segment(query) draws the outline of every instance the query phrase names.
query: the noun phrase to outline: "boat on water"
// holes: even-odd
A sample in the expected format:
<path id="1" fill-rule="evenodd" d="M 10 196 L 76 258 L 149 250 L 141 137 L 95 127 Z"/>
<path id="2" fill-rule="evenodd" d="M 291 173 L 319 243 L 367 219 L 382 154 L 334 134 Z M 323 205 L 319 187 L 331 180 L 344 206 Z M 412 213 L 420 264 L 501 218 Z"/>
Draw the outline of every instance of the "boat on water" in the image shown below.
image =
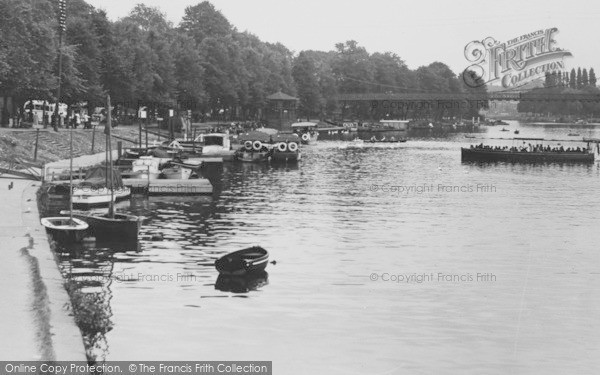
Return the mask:
<path id="1" fill-rule="evenodd" d="M 504 128 L 503 127 L 500 131 L 506 132 L 509 131 L 508 129 Z"/>
<path id="2" fill-rule="evenodd" d="M 86 236 L 89 225 L 84 221 L 73 216 L 73 141 L 73 130 L 71 126 L 70 133 L 70 154 L 69 177 L 69 210 L 64 214 L 69 216 L 57 217 L 48 217 L 40 219 L 42 224 L 57 242 L 67 242 L 69 243 L 79 242 Z"/>
<path id="3" fill-rule="evenodd" d="M 515 130 L 514 133 L 514 134 L 518 134 L 521 132 L 519 130 Z"/>
<path id="4" fill-rule="evenodd" d="M 60 217 L 49 217 L 41 219 L 41 223 L 57 242 L 69 242 L 67 243 L 79 242 L 86 236 L 89 226 L 86 222 L 75 217 L 62 216 Z M 61 214 L 69 215 L 71 211 L 63 211 Z"/>
<path id="5" fill-rule="evenodd" d="M 374 136 L 367 142 L 372 143 L 404 143 L 408 141 L 404 138 L 400 138 L 396 139 L 395 137 L 386 138 L 385 136 L 380 139 L 378 139 Z"/>
<path id="6" fill-rule="evenodd" d="M 140 228 L 143 218 L 138 216 L 120 213 L 115 213 L 114 204 L 119 196 L 127 198 L 130 194 L 130 189 L 123 186 L 123 183 L 119 171 L 113 168 L 111 133 L 112 124 L 110 111 L 108 111 L 105 133 L 107 134 L 106 138 L 107 154 L 106 165 L 90 169 L 86 178 L 87 185 L 83 187 L 88 191 L 81 192 L 84 194 L 94 193 L 95 186 L 97 194 L 87 197 L 84 195 L 80 196 L 85 201 L 102 201 L 108 203 L 108 210 L 106 214 L 84 211 L 70 212 L 87 223 L 92 233 L 96 238 L 96 241 L 105 242 L 111 242 L 115 241 L 126 242 L 137 242 Z M 107 108 L 111 108 L 110 95 L 107 98 Z"/>
<path id="7" fill-rule="evenodd" d="M 482 144 L 468 148 L 461 148 L 461 161 L 482 161 L 486 162 L 491 161 L 534 163 L 546 163 L 550 162 L 565 163 L 593 163 L 595 158 L 594 152 L 588 144 L 587 148 L 556 147 L 544 146 L 540 143 L 545 140 L 542 138 L 515 138 L 512 140 L 521 142 L 527 146 L 510 147 L 486 146 Z M 539 143 L 535 145 L 527 144 L 527 141 L 534 141 Z"/>
<path id="8" fill-rule="evenodd" d="M 86 174 L 85 180 L 73 188 L 72 197 L 73 205 L 80 207 L 103 206 L 108 205 L 111 201 L 114 202 L 129 198 L 131 192 L 129 188 L 123 185 L 122 179 L 119 171 L 111 167 L 103 166 L 96 166 L 88 170 Z M 112 185 L 109 177 L 112 175 Z"/>
<path id="9" fill-rule="evenodd" d="M 301 142 L 299 136 L 294 133 L 282 133 L 271 136 L 270 142 L 272 142 L 270 159 L 271 163 L 296 163 L 301 159 L 302 155 L 300 146 Z"/>
<path id="10" fill-rule="evenodd" d="M 185 180 L 189 179 L 192 173 L 192 169 L 185 167 L 181 165 L 174 164 L 169 166 L 162 169 L 162 174 L 165 179 L 178 180 Z"/>
<path id="11" fill-rule="evenodd" d="M 209 133 L 207 134 L 198 134 L 195 139 L 189 140 L 178 139 L 171 141 L 167 141 L 162 145 L 167 145 L 171 149 L 178 150 L 183 153 L 184 157 L 193 158 L 200 155 L 206 157 L 221 157 L 225 161 L 232 161 L 235 153 L 231 146 L 230 134 L 224 133 Z"/>
<path id="12" fill-rule="evenodd" d="M 89 233 L 96 238 L 96 241 L 103 242 L 132 242 L 137 241 L 143 218 L 133 215 L 121 213 L 114 213 L 114 217 L 110 218 L 109 214 L 103 214 L 87 211 L 76 210 L 72 212 L 75 219 L 82 221 L 89 226 Z M 62 214 L 68 211 L 61 211 Z"/>
<path id="13" fill-rule="evenodd" d="M 578 133 L 568 133 L 568 136 L 580 136 L 580 134 Z"/>
<path id="14" fill-rule="evenodd" d="M 317 123 L 313 122 L 299 122 L 291 124 L 291 127 L 294 132 L 299 135 L 302 144 L 309 145 L 314 144 L 317 142 L 319 134 L 317 130 Z"/>
<path id="15" fill-rule="evenodd" d="M 301 159 L 301 155 L 300 148 L 297 142 L 290 142 L 288 143 L 284 142 L 280 142 L 275 144 L 272 150 L 271 157 L 271 162 L 285 162 L 283 163 L 292 162 L 297 162 Z"/>
<path id="16" fill-rule="evenodd" d="M 272 147 L 268 147 L 267 144 L 264 144 L 260 141 L 257 140 L 253 142 L 251 141 L 245 141 L 244 145 L 238 149 L 235 153 L 234 160 L 251 163 L 264 162 L 269 160 L 269 158 L 273 152 Z"/>
<path id="17" fill-rule="evenodd" d="M 218 259 L 215 263 L 215 267 L 220 274 L 237 276 L 264 271 L 268 263 L 269 254 L 267 250 L 259 246 L 254 246 L 249 248 L 244 249 L 230 253 Z"/>
<path id="18" fill-rule="evenodd" d="M 140 156 L 137 160 L 132 161 L 132 170 L 131 177 L 134 178 L 155 179 L 160 177 L 161 172 L 159 168 L 160 166 L 160 159 L 152 156 Z"/>

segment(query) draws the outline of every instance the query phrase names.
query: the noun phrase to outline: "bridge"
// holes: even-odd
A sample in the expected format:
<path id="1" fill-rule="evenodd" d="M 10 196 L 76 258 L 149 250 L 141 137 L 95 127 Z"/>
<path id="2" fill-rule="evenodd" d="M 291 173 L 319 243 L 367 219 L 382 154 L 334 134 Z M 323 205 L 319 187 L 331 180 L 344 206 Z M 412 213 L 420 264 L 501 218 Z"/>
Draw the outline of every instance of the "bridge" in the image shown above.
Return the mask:
<path id="1" fill-rule="evenodd" d="M 443 102 L 466 101 L 566 101 L 600 102 L 600 94 L 584 93 L 563 94 L 559 93 L 512 92 L 490 92 L 484 95 L 472 93 L 417 93 L 383 94 L 378 93 L 358 94 L 340 94 L 336 96 L 336 100 L 340 102 L 369 102 L 373 103 L 382 102 L 412 102 L 435 101 Z"/>

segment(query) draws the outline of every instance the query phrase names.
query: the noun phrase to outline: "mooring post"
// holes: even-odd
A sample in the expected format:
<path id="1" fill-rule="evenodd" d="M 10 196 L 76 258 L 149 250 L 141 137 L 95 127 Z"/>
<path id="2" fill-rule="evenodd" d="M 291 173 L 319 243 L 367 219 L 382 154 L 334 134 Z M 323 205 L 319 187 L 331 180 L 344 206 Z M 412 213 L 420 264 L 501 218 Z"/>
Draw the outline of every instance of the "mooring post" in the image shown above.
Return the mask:
<path id="1" fill-rule="evenodd" d="M 148 130 L 146 126 L 145 128 L 145 142 L 146 150 L 148 150 Z"/>
<path id="2" fill-rule="evenodd" d="M 139 147 L 141 150 L 142 146 L 142 127 L 141 122 L 142 121 L 138 120 L 138 125 L 139 141 Z"/>
<path id="3" fill-rule="evenodd" d="M 37 161 L 38 146 L 39 136 L 39 129 L 40 128 L 36 129 L 36 136 L 35 145 L 33 161 Z"/>
<path id="4" fill-rule="evenodd" d="M 118 155 L 118 159 L 120 159 L 122 154 L 122 141 L 118 141 L 117 143 Z"/>

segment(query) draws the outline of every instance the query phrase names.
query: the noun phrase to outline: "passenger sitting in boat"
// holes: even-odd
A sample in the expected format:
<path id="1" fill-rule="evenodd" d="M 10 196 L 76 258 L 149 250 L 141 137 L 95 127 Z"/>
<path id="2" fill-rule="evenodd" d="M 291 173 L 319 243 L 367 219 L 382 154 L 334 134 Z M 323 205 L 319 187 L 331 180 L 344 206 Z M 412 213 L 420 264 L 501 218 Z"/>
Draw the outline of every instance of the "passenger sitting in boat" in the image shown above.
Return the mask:
<path id="1" fill-rule="evenodd" d="M 394 136 L 392 136 L 390 140 L 393 142 L 396 140 Z"/>
<path id="2" fill-rule="evenodd" d="M 369 139 L 374 142 L 378 140 L 376 138 L 374 135 Z"/>

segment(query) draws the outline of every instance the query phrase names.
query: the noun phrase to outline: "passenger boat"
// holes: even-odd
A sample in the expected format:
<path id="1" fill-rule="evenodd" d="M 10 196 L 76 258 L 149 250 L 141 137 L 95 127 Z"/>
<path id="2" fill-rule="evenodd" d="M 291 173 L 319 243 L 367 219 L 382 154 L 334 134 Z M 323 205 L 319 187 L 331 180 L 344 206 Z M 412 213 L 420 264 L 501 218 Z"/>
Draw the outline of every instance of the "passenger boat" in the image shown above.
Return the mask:
<path id="1" fill-rule="evenodd" d="M 41 223 L 57 242 L 69 242 L 67 243 L 79 242 L 86 236 L 89 225 L 84 221 L 75 217 L 71 217 L 49 217 L 41 219 Z M 63 211 L 61 214 L 69 215 L 70 211 Z"/>
<path id="2" fill-rule="evenodd" d="M 254 141 L 245 141 L 243 146 L 238 149 L 235 153 L 234 160 L 245 162 L 263 162 L 268 160 L 272 153 L 272 147 L 268 147 L 271 145 L 261 143 L 263 142 L 256 140 Z"/>
<path id="3" fill-rule="evenodd" d="M 588 146 L 579 151 L 572 150 L 567 152 L 562 146 L 558 149 L 547 150 L 543 147 L 536 147 L 532 150 L 521 149 L 513 147 L 500 149 L 487 146 L 481 146 L 466 148 L 461 148 L 461 161 L 496 161 L 513 162 L 536 163 L 546 163 L 550 162 L 565 163 L 594 163 L 595 155 L 588 142 Z M 512 140 L 525 141 L 537 141 L 541 143 L 545 139 L 541 138 L 515 138 Z"/>
<path id="4" fill-rule="evenodd" d="M 300 148 L 301 141 L 298 135 L 294 133 L 282 133 L 271 136 L 272 150 L 270 157 L 270 161 L 273 163 L 296 163 L 300 160 L 302 155 Z"/>
<path id="5" fill-rule="evenodd" d="M 114 202 L 128 198 L 131 193 L 130 189 L 123 184 L 119 171 L 111 167 L 109 172 L 107 166 L 97 166 L 88 170 L 86 174 L 85 180 L 78 185 L 74 187 L 72 195 L 73 205 L 81 207 L 100 206 L 108 205 L 111 201 Z M 109 180 L 107 174 L 112 174 L 112 185 L 106 185 Z"/>
<path id="6" fill-rule="evenodd" d="M 316 143 L 318 139 L 318 132 L 316 131 L 317 127 L 317 123 L 313 122 L 299 122 L 291 125 L 293 131 L 299 135 L 301 139 L 301 143 L 307 145 Z"/>
<path id="7" fill-rule="evenodd" d="M 228 254 L 218 259 L 215 263 L 215 267 L 219 272 L 220 274 L 229 275 L 243 275 L 257 272 L 264 271 L 268 263 L 269 256 L 267 250 L 259 246 L 255 246 L 234 252 Z"/>
<path id="8" fill-rule="evenodd" d="M 285 163 L 290 162 L 297 162 L 301 159 L 301 155 L 300 148 L 297 142 L 290 142 L 288 143 L 284 142 L 280 142 L 275 144 L 272 150 L 271 157 L 271 162 L 281 162 Z"/>

